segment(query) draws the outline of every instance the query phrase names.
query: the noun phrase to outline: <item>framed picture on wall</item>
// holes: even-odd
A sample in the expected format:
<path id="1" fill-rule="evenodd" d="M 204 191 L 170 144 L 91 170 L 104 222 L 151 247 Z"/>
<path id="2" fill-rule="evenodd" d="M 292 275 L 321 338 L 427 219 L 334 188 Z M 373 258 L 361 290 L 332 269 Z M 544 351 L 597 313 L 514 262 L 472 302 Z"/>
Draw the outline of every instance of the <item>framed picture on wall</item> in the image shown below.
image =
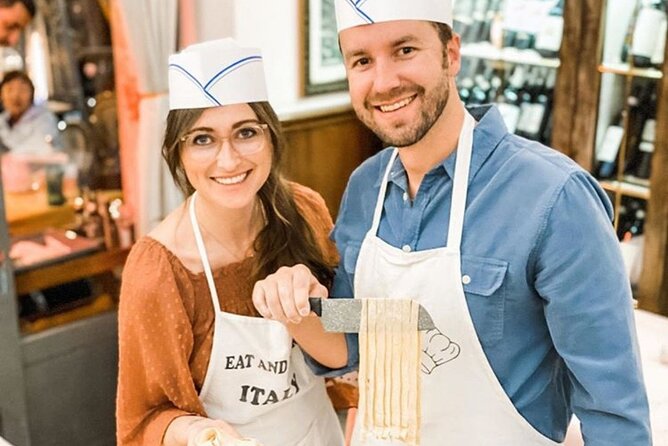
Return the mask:
<path id="1" fill-rule="evenodd" d="M 334 0 L 302 0 L 304 7 L 304 32 L 302 33 L 304 42 L 304 94 L 308 95 L 345 90 L 347 86 L 345 72 L 339 47 L 334 6 Z"/>

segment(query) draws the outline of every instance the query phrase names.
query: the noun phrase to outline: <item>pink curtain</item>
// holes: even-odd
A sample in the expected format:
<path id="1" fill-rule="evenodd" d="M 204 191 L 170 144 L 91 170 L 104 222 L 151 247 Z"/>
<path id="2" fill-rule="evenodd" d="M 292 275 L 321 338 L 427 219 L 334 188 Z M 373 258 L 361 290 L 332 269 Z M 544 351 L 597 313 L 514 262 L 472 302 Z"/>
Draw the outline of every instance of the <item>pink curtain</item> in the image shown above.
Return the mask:
<path id="1" fill-rule="evenodd" d="M 135 173 L 137 168 L 137 141 L 139 118 L 139 106 L 140 98 L 138 90 L 137 70 L 132 57 L 126 33 L 127 26 L 123 21 L 123 14 L 118 10 L 121 6 L 119 2 L 111 1 L 111 26 L 117 102 L 119 131 L 120 160 L 122 176 L 122 185 L 124 198 L 132 215 L 137 215 L 136 209 L 138 196 L 138 180 Z"/>
<path id="2" fill-rule="evenodd" d="M 179 48 L 184 48 L 198 41 L 197 37 L 196 0 L 179 0 Z"/>

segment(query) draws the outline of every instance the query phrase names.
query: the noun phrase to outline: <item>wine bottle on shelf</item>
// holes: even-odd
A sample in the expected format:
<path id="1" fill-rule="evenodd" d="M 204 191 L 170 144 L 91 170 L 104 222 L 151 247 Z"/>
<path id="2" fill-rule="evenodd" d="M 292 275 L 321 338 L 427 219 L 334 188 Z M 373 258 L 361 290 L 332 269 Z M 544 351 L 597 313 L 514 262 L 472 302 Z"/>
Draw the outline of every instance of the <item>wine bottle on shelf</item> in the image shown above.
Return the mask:
<path id="1" fill-rule="evenodd" d="M 507 85 L 499 99 L 497 106 L 509 132 L 515 134 L 520 115 L 520 104 L 519 100 L 521 91 L 525 81 L 525 68 L 521 65 L 517 65 L 513 70 Z"/>
<path id="2" fill-rule="evenodd" d="M 630 62 L 630 56 L 635 26 L 640 8 L 640 5 L 637 0 L 629 0 L 635 3 L 635 7 L 633 8 L 633 12 L 630 18 L 629 24 L 626 31 L 622 46 L 620 57 L 621 62 L 626 63 Z"/>
<path id="3" fill-rule="evenodd" d="M 534 92 L 533 99 L 524 126 L 522 136 L 534 140 L 546 143 L 548 142 L 544 137 L 546 127 L 551 114 L 552 100 L 554 88 L 556 80 L 556 70 L 547 68 L 548 72 L 540 70 L 537 75 L 538 83 L 537 81 L 538 89 Z"/>
<path id="4" fill-rule="evenodd" d="M 516 49 L 524 50 L 533 48 L 535 44 L 535 35 L 527 31 L 521 30 L 522 31 L 517 31 L 515 37 L 513 45 Z"/>
<path id="5" fill-rule="evenodd" d="M 472 105 L 479 105 L 486 104 L 489 92 L 491 85 L 488 79 L 482 74 L 478 74 L 475 78 L 475 84 L 472 91 L 471 100 Z"/>
<path id="6" fill-rule="evenodd" d="M 656 119 L 648 119 L 645 124 L 645 128 L 643 132 L 643 140 L 639 146 L 639 160 L 635 172 L 635 177 L 642 179 L 649 179 L 651 171 L 651 162 L 655 144 L 654 143 L 656 124 Z"/>
<path id="7" fill-rule="evenodd" d="M 624 135 L 624 119 L 627 112 L 623 110 L 617 116 L 614 121 L 606 130 L 603 140 L 596 153 L 597 164 L 596 167 L 596 176 L 601 179 L 607 179 L 614 176 L 616 169 L 618 154 L 621 147 Z"/>
<path id="8" fill-rule="evenodd" d="M 653 66 L 652 58 L 656 58 L 657 46 L 661 38 L 656 38 L 664 27 L 664 23 L 666 20 L 666 12 L 661 0 L 645 0 L 638 14 L 632 39 L 631 53 L 633 65 L 642 68 L 648 68 Z M 663 38 L 665 41 L 665 30 Z"/>
<path id="9" fill-rule="evenodd" d="M 476 58 L 463 58 L 462 64 L 461 75 L 459 76 L 458 89 L 460 98 L 464 104 L 469 104 L 471 98 L 472 90 L 475 85 L 474 77 L 481 63 L 480 59 Z"/>
<path id="10" fill-rule="evenodd" d="M 536 86 L 538 82 L 538 67 L 530 67 L 528 69 L 525 82 L 519 94 L 520 114 L 515 133 L 526 138 L 527 132 L 528 122 L 531 118 L 533 102 L 533 93 L 536 89 Z"/>
<path id="11" fill-rule="evenodd" d="M 649 99 L 642 99 L 639 106 L 637 108 L 639 117 L 635 119 L 637 129 L 633 139 L 632 151 L 628 155 L 629 160 L 625 168 L 625 174 L 640 179 L 648 179 L 650 175 L 651 160 L 654 149 L 656 129 L 656 102 L 657 100 L 656 91 L 650 83 L 647 91 L 651 95 Z"/>
<path id="12" fill-rule="evenodd" d="M 495 19 L 496 21 L 498 19 L 500 10 L 501 0 L 489 0 L 485 14 L 485 18 L 480 28 L 480 32 L 478 37 L 480 41 L 489 42 L 493 41 L 492 35 L 493 36 L 492 30 L 496 25 Z"/>
<path id="13" fill-rule="evenodd" d="M 496 102 L 498 97 L 502 92 L 501 88 L 503 85 L 503 80 L 501 76 L 494 70 L 491 75 L 490 81 L 490 88 L 487 99 L 487 103 L 492 103 Z"/>
<path id="14" fill-rule="evenodd" d="M 665 57 L 667 35 L 668 33 L 668 18 L 665 13 L 658 33 L 657 42 L 654 54 L 651 59 L 651 65 L 658 70 L 662 70 Z"/>
<path id="15" fill-rule="evenodd" d="M 557 58 L 561 45 L 563 35 L 564 23 L 563 15 L 564 7 L 564 0 L 558 0 L 550 11 L 544 22 L 543 26 L 536 37 L 535 48 L 543 57 L 550 58 Z"/>
<path id="16" fill-rule="evenodd" d="M 623 240 L 640 235 L 644 232 L 644 225 L 646 217 L 646 201 L 635 198 L 628 197 L 624 199 L 619 210 L 619 216 L 617 234 L 619 239 Z"/>
<path id="17" fill-rule="evenodd" d="M 474 0 L 459 0 L 454 3 L 453 14 L 453 30 L 461 36 L 462 42 L 466 43 L 465 37 L 468 33 L 468 29 L 471 25 L 471 18 L 474 4 Z"/>
<path id="18" fill-rule="evenodd" d="M 461 39 L 466 43 L 476 43 L 484 39 L 482 35 L 485 27 L 485 22 L 489 5 L 489 0 L 476 0 L 473 8 L 471 25 L 468 28 L 466 34 Z"/>

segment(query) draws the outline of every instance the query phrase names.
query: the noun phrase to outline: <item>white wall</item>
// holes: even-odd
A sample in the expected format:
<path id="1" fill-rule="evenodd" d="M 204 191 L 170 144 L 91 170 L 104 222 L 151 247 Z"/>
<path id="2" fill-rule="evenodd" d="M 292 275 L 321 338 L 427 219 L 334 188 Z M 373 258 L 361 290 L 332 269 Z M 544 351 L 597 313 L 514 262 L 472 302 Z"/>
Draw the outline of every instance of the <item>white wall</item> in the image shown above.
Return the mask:
<path id="1" fill-rule="evenodd" d="M 260 48 L 263 54 L 269 97 L 271 103 L 281 118 L 286 119 L 337 111 L 349 108 L 349 101 L 347 93 L 326 94 L 307 98 L 302 97 L 302 77 L 301 72 L 303 64 L 302 43 L 303 12 L 300 5 L 304 2 L 299 0 L 197 0 L 198 41 L 227 37 L 234 37 L 243 44 Z"/>

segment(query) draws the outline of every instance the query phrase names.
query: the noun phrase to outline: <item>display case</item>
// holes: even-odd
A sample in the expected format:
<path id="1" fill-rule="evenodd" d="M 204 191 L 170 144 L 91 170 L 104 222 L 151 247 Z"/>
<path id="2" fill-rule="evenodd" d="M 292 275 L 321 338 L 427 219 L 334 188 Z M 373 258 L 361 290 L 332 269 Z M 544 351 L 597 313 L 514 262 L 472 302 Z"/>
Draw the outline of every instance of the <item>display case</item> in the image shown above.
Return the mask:
<path id="1" fill-rule="evenodd" d="M 568 20 L 576 21 L 575 15 L 566 10 L 564 0 L 461 0 L 455 3 L 454 29 L 462 38 L 462 67 L 458 76 L 458 88 L 460 96 L 467 105 L 495 103 L 502 115 L 509 131 L 568 152 L 568 145 L 563 138 L 554 137 L 568 132 L 571 126 L 571 116 L 567 110 L 571 105 L 568 100 L 568 94 L 575 80 L 569 63 L 562 72 L 562 59 L 571 60 L 577 52 L 577 46 L 562 44 L 569 37 L 564 34 L 574 28 L 566 25 Z"/>
<path id="2" fill-rule="evenodd" d="M 597 177 L 614 204 L 614 221 L 634 287 L 634 294 L 641 308 L 668 315 L 668 186 L 663 178 L 668 172 L 668 116 L 666 78 L 667 5 L 665 0 L 596 0 L 585 2 L 584 8 L 590 19 L 578 69 L 577 101 L 572 140 L 578 154 L 577 159 Z"/>

